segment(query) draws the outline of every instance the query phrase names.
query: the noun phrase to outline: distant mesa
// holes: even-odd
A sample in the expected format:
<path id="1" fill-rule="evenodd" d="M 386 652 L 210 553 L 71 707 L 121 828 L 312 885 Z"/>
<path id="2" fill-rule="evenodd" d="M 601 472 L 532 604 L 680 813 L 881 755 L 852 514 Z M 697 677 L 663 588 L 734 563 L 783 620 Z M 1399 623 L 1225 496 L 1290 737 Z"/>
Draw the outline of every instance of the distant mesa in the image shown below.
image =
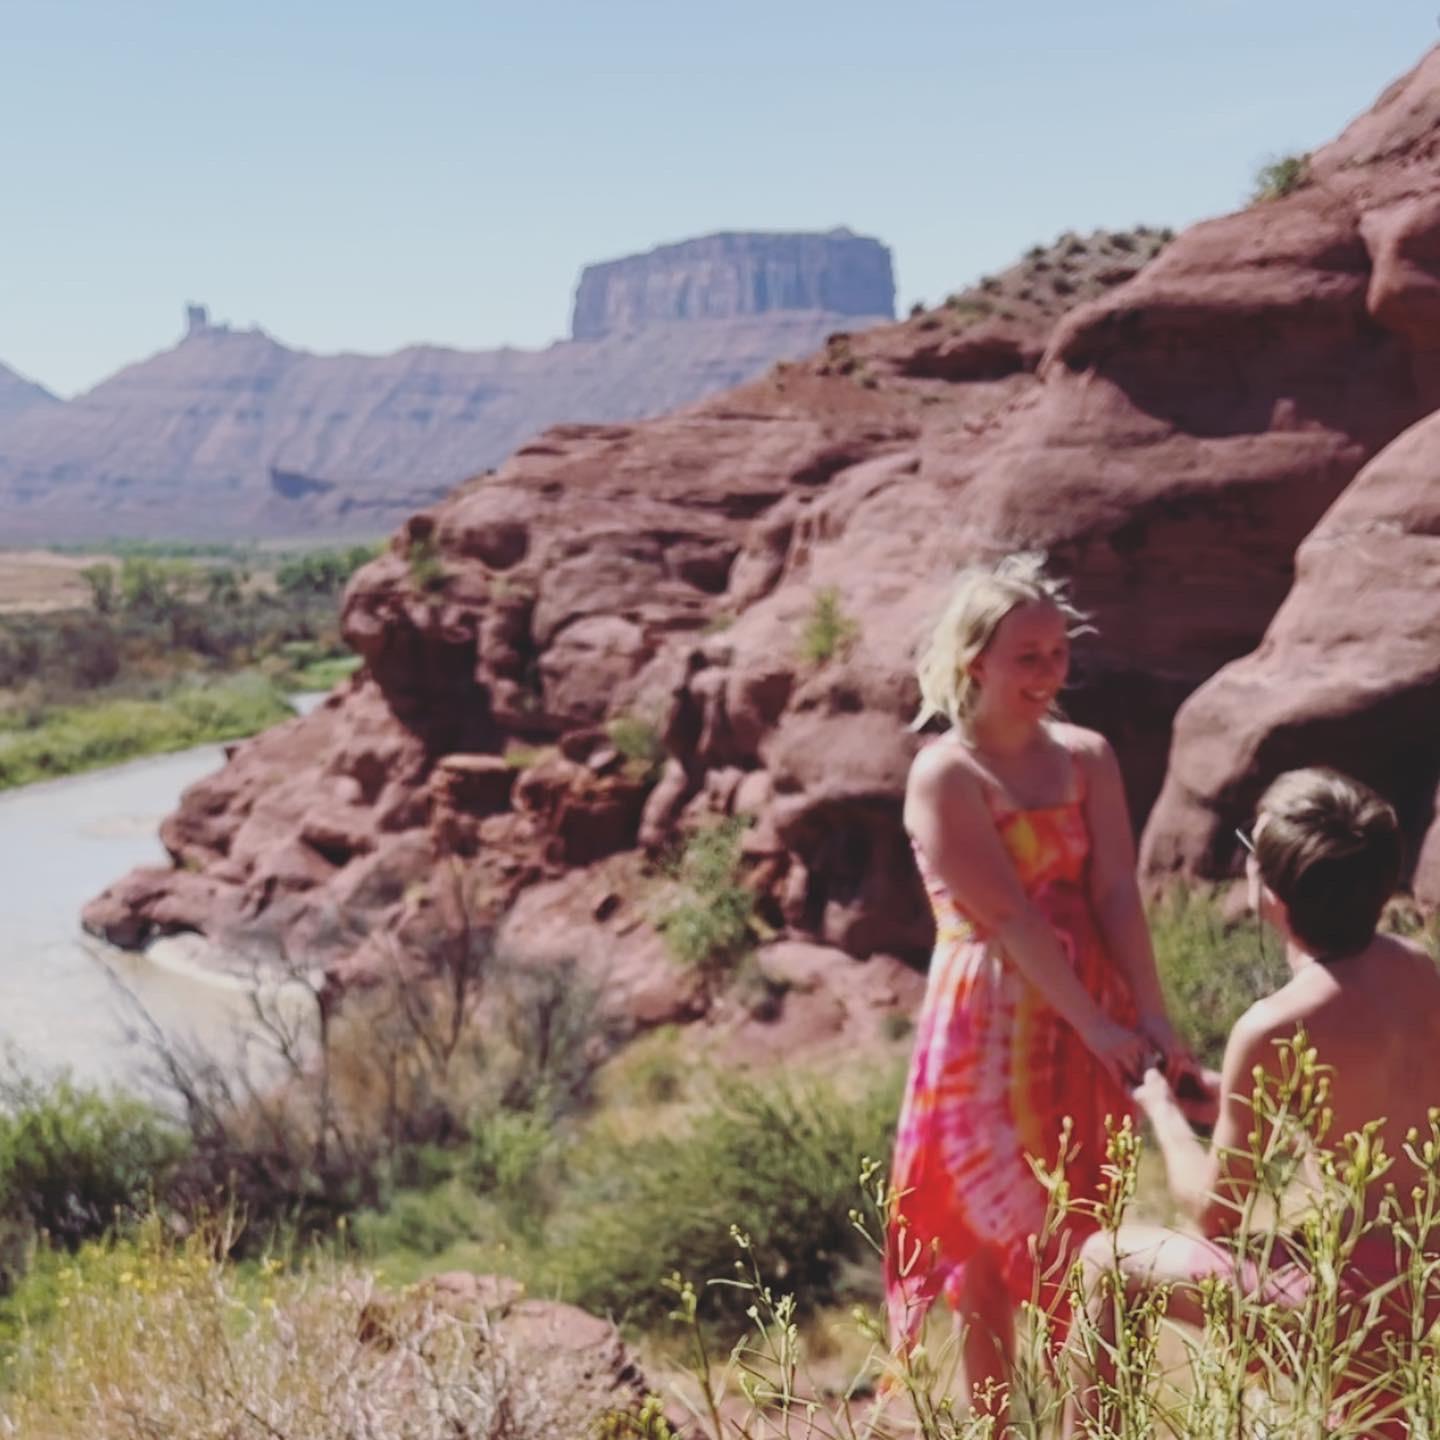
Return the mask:
<path id="1" fill-rule="evenodd" d="M 839 228 L 826 233 L 723 233 L 659 247 L 648 252 L 585 267 L 577 289 L 572 324 L 573 339 L 590 340 L 663 322 L 724 319 L 783 311 L 825 311 L 839 315 L 894 318 L 895 288 L 891 253 L 880 241 Z"/>
<path id="2" fill-rule="evenodd" d="M 608 423 L 657 416 L 755 378 L 779 361 L 799 359 L 818 350 L 832 331 L 867 328 L 894 318 L 894 283 L 890 252 L 881 242 L 839 229 L 817 234 L 724 233 L 585 268 L 576 294 L 574 338 L 540 350 L 462 351 L 420 344 L 386 356 L 317 355 L 289 349 L 261 330 L 216 323 L 205 303 L 186 302 L 183 339 L 173 348 L 121 370 L 81 397 L 63 403 L 0 370 L 0 534 L 29 542 L 134 536 L 230 539 L 279 535 L 381 534 L 557 422 Z"/>

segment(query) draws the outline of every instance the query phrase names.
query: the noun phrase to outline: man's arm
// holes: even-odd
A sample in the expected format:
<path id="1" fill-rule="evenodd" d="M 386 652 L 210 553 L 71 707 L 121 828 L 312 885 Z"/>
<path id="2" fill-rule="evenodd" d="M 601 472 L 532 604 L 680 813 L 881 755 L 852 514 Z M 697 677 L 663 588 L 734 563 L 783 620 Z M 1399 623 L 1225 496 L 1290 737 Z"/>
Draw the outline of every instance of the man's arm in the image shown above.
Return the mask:
<path id="1" fill-rule="evenodd" d="M 1254 1067 L 1274 1059 L 1268 1029 L 1254 1008 L 1239 1020 L 1228 1039 L 1220 1080 L 1219 1117 L 1211 1146 L 1207 1148 L 1195 1134 L 1163 1074 L 1151 1069 L 1135 1093 L 1150 1122 L 1165 1163 L 1170 1190 L 1181 1210 L 1194 1220 L 1206 1237 L 1228 1232 L 1237 1224 L 1246 1195 L 1254 1182 L 1249 1135 L 1255 1123 L 1251 1099 Z"/>

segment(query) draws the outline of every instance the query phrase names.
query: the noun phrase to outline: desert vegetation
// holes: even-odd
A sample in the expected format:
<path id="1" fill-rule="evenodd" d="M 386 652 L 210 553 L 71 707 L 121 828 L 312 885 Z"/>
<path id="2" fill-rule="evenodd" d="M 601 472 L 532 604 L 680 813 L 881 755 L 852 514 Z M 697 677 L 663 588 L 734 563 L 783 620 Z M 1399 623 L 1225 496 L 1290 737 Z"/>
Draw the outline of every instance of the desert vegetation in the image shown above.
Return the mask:
<path id="1" fill-rule="evenodd" d="M 1257 172 L 1251 196 L 1252 203 L 1282 199 L 1309 183 L 1309 156 L 1304 153 L 1278 157 L 1264 164 Z"/>
<path id="2" fill-rule="evenodd" d="M 817 666 L 843 655 L 859 637 L 858 623 L 843 610 L 839 591 L 833 587 L 823 587 L 815 592 L 811 608 L 801 632 L 799 650 L 801 659 L 808 664 Z"/>
<path id="3" fill-rule="evenodd" d="M 825 1078 L 799 1070 L 742 1077 L 712 1071 L 681 1031 L 627 1038 L 574 966 L 516 967 L 496 950 L 489 930 L 457 923 L 461 877 L 441 879 L 428 982 L 393 983 L 347 997 L 306 1051 L 293 1025 L 269 1015 L 274 1052 L 290 1059 L 263 1083 L 238 1081 L 203 1058 L 162 1051 L 159 1105 L 57 1079 L 9 1078 L 0 1110 L 0 1433 L 139 1438 L 178 1415 L 193 1434 L 329 1436 L 369 1415 L 372 1435 L 527 1436 L 494 1420 L 494 1405 L 520 1407 L 543 1432 L 565 1388 L 530 1383 L 536 1368 L 474 1320 L 414 1304 L 386 1350 L 356 1342 L 364 1308 L 444 1269 L 500 1273 L 618 1320 L 696 1409 L 698 1433 L 730 1437 L 917 1434 L 949 1440 L 995 1434 L 954 1406 L 956 1356 L 942 1317 L 913 1363 L 897 1370 L 883 1352 L 876 1254 L 905 1044 Z M 1236 1424 L 1276 1427 L 1331 1414 L 1344 1366 L 1367 1355 L 1333 1286 L 1297 1319 L 1219 1292 L 1204 1332 L 1179 1332 L 1163 1323 L 1163 1301 L 1121 1305 L 1116 1379 L 1098 1435 L 1233 1435 Z M 1171 897 L 1153 915 L 1163 977 L 1182 1027 L 1201 1052 L 1213 1055 L 1229 1019 L 1271 982 L 1279 957 L 1257 950 L 1250 927 L 1229 925 L 1203 896 Z M 1299 1046 L 1284 1085 L 1261 1093 L 1267 1184 L 1290 1185 L 1279 1142 L 1322 1121 L 1323 1077 Z M 1425 1334 L 1403 1337 L 1393 1394 L 1363 1389 L 1333 1435 L 1360 1435 L 1385 1404 L 1438 1414 L 1431 1343 Z M 1028 1328 L 1021 1434 L 1047 1434 L 1065 1394 L 1042 1360 L 1047 1325 L 1038 1313 Z M 1153 1208 L 1154 1168 L 1129 1130 L 1117 1134 L 1107 1224 Z M 1356 1185 L 1383 1183 L 1385 1157 L 1319 1133 L 1336 1206 Z M 737 833 L 702 832 L 688 873 L 702 902 L 734 882 Z M 605 1434 L 662 1437 L 673 1433 L 661 1407 L 609 1417 Z M 1315 1242 L 1333 1264 L 1355 1243 L 1336 1210 L 1323 1208 Z M 1440 1186 L 1428 1197 L 1395 1197 L 1416 1234 L 1440 1211 Z M 441 1433 L 416 1428 L 400 1398 L 451 1425 Z M 1433 1176 L 1440 1172 L 1440 1134 L 1414 1139 Z M 310 1409 L 321 1391 L 339 1398 L 327 1430 Z M 1247 1216 L 1258 1247 L 1272 1234 L 1263 1203 Z"/>
<path id="4" fill-rule="evenodd" d="M 148 754 L 249 735 L 288 716 L 285 692 L 331 688 L 358 664 L 338 635 L 338 598 L 350 574 L 376 552 L 365 546 L 264 557 L 220 547 L 220 553 L 177 555 L 171 547 L 133 545 L 80 571 L 89 594 L 88 608 L 0 615 L 0 789 Z"/>
<path id="5" fill-rule="evenodd" d="M 754 943 L 757 931 L 754 894 L 744 883 L 740 865 L 745 822 L 736 817 L 693 831 L 669 865 L 671 884 L 668 901 L 660 910 L 655 921 L 675 961 L 715 977 L 730 974 Z"/>

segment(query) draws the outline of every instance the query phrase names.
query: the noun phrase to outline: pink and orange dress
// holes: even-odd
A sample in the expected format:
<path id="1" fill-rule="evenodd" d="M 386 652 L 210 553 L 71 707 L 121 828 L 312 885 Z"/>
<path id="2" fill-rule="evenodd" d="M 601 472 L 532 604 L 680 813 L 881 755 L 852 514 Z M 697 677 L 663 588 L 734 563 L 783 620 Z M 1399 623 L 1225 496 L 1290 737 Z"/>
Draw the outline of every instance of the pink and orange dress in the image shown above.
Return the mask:
<path id="1" fill-rule="evenodd" d="M 1132 1114 L 1131 1102 L 1082 1042 L 940 881 L 917 846 L 916 857 L 934 910 L 937 934 L 899 1126 L 891 1178 L 895 1197 L 887 1240 L 887 1295 L 892 1341 L 901 1348 L 914 1344 L 931 1302 L 942 1293 L 953 1307 L 960 1299 L 966 1263 L 980 1251 L 990 1250 L 1016 1304 L 1035 1297 L 1048 1306 L 1063 1275 L 1054 1265 L 1037 1265 L 1036 1242 L 1045 1226 L 1049 1198 L 1028 1157 L 1055 1166 L 1064 1122 L 1070 1119 L 1069 1158 L 1064 1169 L 1073 1199 L 1099 1198 L 1105 1160 L 1106 1118 Z M 1078 977 L 1106 1013 L 1121 1023 L 1134 1025 L 1134 1010 L 1127 983 L 1105 951 L 1089 901 L 1086 882 L 1090 845 L 1081 795 L 1051 808 L 1011 809 L 991 793 L 990 805 L 999 834 L 1030 899 L 1052 924 Z M 1073 1214 L 1062 1232 L 1076 1242 L 1092 1227 Z"/>

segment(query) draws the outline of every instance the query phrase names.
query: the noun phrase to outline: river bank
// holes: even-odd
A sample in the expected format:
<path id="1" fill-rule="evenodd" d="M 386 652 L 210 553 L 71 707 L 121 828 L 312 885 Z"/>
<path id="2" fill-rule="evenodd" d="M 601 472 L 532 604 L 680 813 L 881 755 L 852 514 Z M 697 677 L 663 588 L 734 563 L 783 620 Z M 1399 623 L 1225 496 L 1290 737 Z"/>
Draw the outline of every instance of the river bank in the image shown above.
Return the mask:
<path id="1" fill-rule="evenodd" d="M 246 552 L 189 556 L 126 547 L 113 556 L 70 557 L 0 551 L 0 789 L 202 744 L 248 736 L 287 716 L 284 692 L 330 689 L 359 665 L 339 634 L 339 596 L 351 572 L 374 554 L 373 547 L 353 546 L 346 549 L 263 556 Z"/>
<path id="2" fill-rule="evenodd" d="M 6 881 L 6 927 L 0 946 L 0 1045 L 29 1068 L 68 1068 L 81 1078 L 104 1083 L 136 1083 L 148 1053 L 138 1037 L 145 1029 L 140 1006 L 168 1036 L 195 1039 L 213 1052 L 234 1044 L 253 1019 L 250 983 L 202 964 L 192 937 L 175 937 L 139 956 L 104 944 L 81 932 L 78 917 L 83 905 L 117 876 L 138 865 L 169 863 L 156 835 L 161 819 L 175 807 L 183 790 L 223 764 L 224 748 L 213 744 L 18 788 L 0 795 L 0 862 Z M 323 695 L 289 697 L 296 711 L 311 709 Z"/>
<path id="3" fill-rule="evenodd" d="M 0 791 L 93 770 L 140 757 L 186 750 L 198 745 L 245 738 L 289 718 L 294 712 L 274 682 L 252 671 L 213 679 L 188 679 L 169 687 L 155 698 L 110 698 L 41 710 L 35 714 L 0 710 Z"/>

